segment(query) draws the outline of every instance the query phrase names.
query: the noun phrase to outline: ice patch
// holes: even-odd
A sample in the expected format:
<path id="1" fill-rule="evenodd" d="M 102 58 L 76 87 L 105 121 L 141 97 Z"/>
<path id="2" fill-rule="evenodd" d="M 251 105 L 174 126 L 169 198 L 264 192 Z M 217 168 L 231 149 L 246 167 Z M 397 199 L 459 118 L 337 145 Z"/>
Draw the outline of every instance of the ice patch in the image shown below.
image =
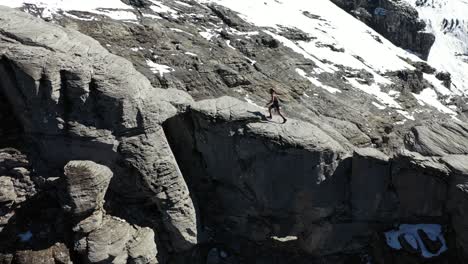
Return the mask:
<path id="1" fill-rule="evenodd" d="M 33 236 L 32 232 L 28 230 L 27 232 L 18 234 L 18 236 L 21 242 L 26 242 L 30 240 Z"/>
<path id="2" fill-rule="evenodd" d="M 165 73 L 169 73 L 174 71 L 174 69 L 168 66 L 155 63 L 154 62 L 150 60 L 146 60 L 147 65 L 149 66 L 151 71 L 156 74 L 159 74 L 162 78 Z"/>
<path id="3" fill-rule="evenodd" d="M 434 257 L 439 255 L 447 250 L 446 242 L 442 233 L 441 225 L 435 224 L 418 224 L 414 225 L 406 224 L 401 224 L 398 230 L 392 230 L 385 233 L 387 245 L 394 249 L 399 250 L 403 248 L 398 239 L 399 235 L 403 235 L 404 239 L 415 249 L 420 249 L 423 257 L 428 258 Z M 437 253 L 432 253 L 426 248 L 421 238 L 418 233 L 418 229 L 423 230 L 428 236 L 433 241 L 438 240 L 443 244 Z"/>

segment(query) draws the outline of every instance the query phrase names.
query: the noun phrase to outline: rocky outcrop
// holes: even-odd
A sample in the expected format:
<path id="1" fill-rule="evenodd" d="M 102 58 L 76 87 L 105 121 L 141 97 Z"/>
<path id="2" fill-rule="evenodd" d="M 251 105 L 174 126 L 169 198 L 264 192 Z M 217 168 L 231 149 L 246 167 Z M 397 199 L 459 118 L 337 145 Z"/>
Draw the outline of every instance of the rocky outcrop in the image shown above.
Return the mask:
<path id="1" fill-rule="evenodd" d="M 105 262 L 116 263 L 157 263 L 156 257 L 157 253 L 154 234 L 153 230 L 129 224 L 124 220 L 106 214 L 104 210 L 104 198 L 111 179 L 113 175 L 109 168 L 95 163 L 91 161 L 71 161 L 65 167 L 65 178 L 66 186 L 65 199 L 62 203 L 63 207 L 72 214 L 74 223 L 78 223 L 73 228 L 75 235 L 74 250 L 83 257 L 82 258 L 85 263 L 100 263 Z"/>
<path id="2" fill-rule="evenodd" d="M 67 189 L 66 194 L 70 196 L 68 197 L 69 205 L 66 203 L 65 207 L 74 215 L 78 216 L 87 215 L 97 210 L 102 210 L 104 203 L 104 197 L 113 174 L 107 167 L 88 161 L 72 161 L 67 164 L 64 169 L 64 172 Z"/>
<path id="3" fill-rule="evenodd" d="M 92 160 L 108 166 L 114 171 L 114 192 L 143 203 L 153 203 L 164 214 L 163 221 L 176 250 L 185 250 L 196 244 L 197 238 L 195 211 L 184 180 L 178 168 L 158 125 L 184 108 L 190 98 L 172 90 L 153 89 L 148 80 L 135 70 L 130 62 L 111 54 L 94 40 L 75 31 L 62 28 L 53 24 L 45 23 L 24 13 L 0 7 L 0 20 L 2 24 L 0 50 L 0 89 L 6 97 L 23 128 L 25 136 L 32 141 L 42 161 L 47 163 L 45 170 L 60 170 L 69 160 Z M 80 214 L 90 211 L 101 198 L 97 196 L 96 201 L 88 201 L 83 204 L 72 203 L 71 208 Z M 146 163 L 134 163 L 139 159 L 147 159 Z M 89 181 L 90 187 L 101 183 Z M 140 146 L 144 146 L 145 154 L 141 154 Z M 161 155 L 150 157 L 154 152 Z"/>

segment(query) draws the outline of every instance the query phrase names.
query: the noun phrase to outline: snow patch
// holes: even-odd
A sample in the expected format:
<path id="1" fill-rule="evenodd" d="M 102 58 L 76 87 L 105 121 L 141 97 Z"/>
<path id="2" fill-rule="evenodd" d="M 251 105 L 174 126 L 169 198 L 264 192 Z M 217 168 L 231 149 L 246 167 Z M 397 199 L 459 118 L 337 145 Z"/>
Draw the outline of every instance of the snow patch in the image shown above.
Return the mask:
<path id="1" fill-rule="evenodd" d="M 190 52 L 185 52 L 185 54 L 190 56 L 197 57 L 198 55 L 194 53 Z"/>
<path id="2" fill-rule="evenodd" d="M 418 101 L 421 105 L 425 105 L 426 104 L 431 106 L 435 108 L 441 112 L 455 116 L 458 114 L 451 109 L 443 104 L 438 100 L 438 96 L 434 89 L 430 88 L 426 88 L 419 94 L 412 93 L 413 95 Z"/>
<path id="3" fill-rule="evenodd" d="M 206 31 L 200 32 L 199 33 L 201 36 L 209 41 L 215 36 L 218 34 L 213 30 L 207 29 Z"/>
<path id="4" fill-rule="evenodd" d="M 231 45 L 231 41 L 230 40 L 226 40 L 226 45 L 230 48 L 234 50 L 236 49 Z"/>
<path id="5" fill-rule="evenodd" d="M 161 78 L 165 73 L 169 73 L 174 71 L 174 69 L 168 66 L 160 64 L 158 64 L 150 60 L 146 60 L 147 65 L 149 66 L 151 71 L 156 74 L 159 74 Z"/>
<path id="6" fill-rule="evenodd" d="M 256 64 L 257 61 L 249 58 L 245 56 L 243 57 L 246 58 L 250 63 L 252 65 Z"/>
<path id="7" fill-rule="evenodd" d="M 246 102 L 252 105 L 261 109 L 265 109 L 265 108 L 260 106 L 257 104 L 252 100 L 250 98 L 249 94 L 246 94 L 244 98 Z"/>
<path id="8" fill-rule="evenodd" d="M 402 108 L 399 103 L 395 101 L 393 97 L 386 93 L 381 91 L 379 85 L 375 84 L 368 85 L 364 84 L 361 83 L 354 78 L 348 78 L 344 77 L 352 86 L 361 90 L 367 93 L 376 97 L 380 102 L 381 103 L 392 108 L 398 109 L 402 109 Z"/>
<path id="9" fill-rule="evenodd" d="M 175 0 L 177 1 L 173 1 L 176 3 L 183 6 L 187 7 L 191 7 L 193 6 L 184 2 L 179 1 Z"/>
<path id="10" fill-rule="evenodd" d="M 44 9 L 41 17 L 51 17 L 61 11 L 75 11 L 88 12 L 107 16 L 116 20 L 137 20 L 136 16 L 133 12 L 133 7 L 125 4 L 119 0 L 102 0 L 98 1 L 92 0 L 83 0 L 79 1 L 65 0 L 2 0 L 0 4 L 14 8 L 19 8 L 26 4 L 33 4 L 40 8 Z M 68 13 L 66 15 L 74 18 L 77 17 Z M 84 20 L 81 17 L 80 20 Z"/>
<path id="11" fill-rule="evenodd" d="M 150 9 L 157 13 L 166 13 L 171 15 L 171 17 L 176 18 L 180 17 L 179 16 L 177 11 L 163 4 L 158 1 L 154 0 L 149 0 L 154 4 L 150 6 Z"/>
<path id="12" fill-rule="evenodd" d="M 386 106 L 376 103 L 377 102 L 372 102 L 372 104 L 380 110 L 382 110 L 386 109 Z"/>
<path id="13" fill-rule="evenodd" d="M 322 84 L 319 80 L 314 77 L 309 77 L 304 70 L 297 68 L 295 69 L 297 73 L 308 80 L 313 84 L 318 87 L 322 88 L 329 92 L 333 94 L 337 93 L 341 93 L 341 91 L 339 89 L 331 87 L 327 85 Z"/>
<path id="14" fill-rule="evenodd" d="M 442 229 L 440 225 L 436 224 L 418 224 L 414 225 L 406 224 L 401 224 L 398 230 L 392 230 L 385 233 L 387 245 L 396 250 L 401 250 L 402 246 L 399 241 L 398 238 L 401 234 L 403 237 L 414 249 L 419 249 L 423 257 L 428 258 L 434 257 L 439 255 L 447 250 L 446 242 L 442 233 Z M 437 253 L 432 253 L 427 249 L 418 233 L 418 229 L 423 230 L 428 236 L 432 241 L 438 240 L 443 244 Z"/>

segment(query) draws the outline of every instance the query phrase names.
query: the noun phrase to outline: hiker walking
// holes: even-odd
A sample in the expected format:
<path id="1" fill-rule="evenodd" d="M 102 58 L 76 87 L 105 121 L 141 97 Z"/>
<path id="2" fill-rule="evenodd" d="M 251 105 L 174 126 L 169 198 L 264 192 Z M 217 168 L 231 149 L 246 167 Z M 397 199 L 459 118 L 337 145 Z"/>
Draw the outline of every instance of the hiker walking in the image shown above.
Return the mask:
<path id="1" fill-rule="evenodd" d="M 266 118 L 271 119 L 272 117 L 272 109 L 274 109 L 277 113 L 279 115 L 283 118 L 283 123 L 286 123 L 287 119 L 284 117 L 280 111 L 279 98 L 280 93 L 277 93 L 274 89 L 270 89 L 269 92 L 271 96 L 271 100 L 270 101 L 267 105 L 269 113 L 269 116 Z"/>

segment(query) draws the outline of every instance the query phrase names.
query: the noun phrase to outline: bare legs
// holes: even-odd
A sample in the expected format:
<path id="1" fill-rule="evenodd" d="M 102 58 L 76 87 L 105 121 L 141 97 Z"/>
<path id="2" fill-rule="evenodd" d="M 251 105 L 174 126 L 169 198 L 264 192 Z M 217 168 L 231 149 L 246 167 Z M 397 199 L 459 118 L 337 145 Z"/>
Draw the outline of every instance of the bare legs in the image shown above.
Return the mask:
<path id="1" fill-rule="evenodd" d="M 283 123 L 286 123 L 287 119 L 283 116 L 279 108 L 277 107 L 271 106 L 268 108 L 269 114 L 270 115 L 266 118 L 270 119 L 272 118 L 272 114 L 271 110 L 274 109 L 275 109 L 276 113 L 283 118 Z"/>

